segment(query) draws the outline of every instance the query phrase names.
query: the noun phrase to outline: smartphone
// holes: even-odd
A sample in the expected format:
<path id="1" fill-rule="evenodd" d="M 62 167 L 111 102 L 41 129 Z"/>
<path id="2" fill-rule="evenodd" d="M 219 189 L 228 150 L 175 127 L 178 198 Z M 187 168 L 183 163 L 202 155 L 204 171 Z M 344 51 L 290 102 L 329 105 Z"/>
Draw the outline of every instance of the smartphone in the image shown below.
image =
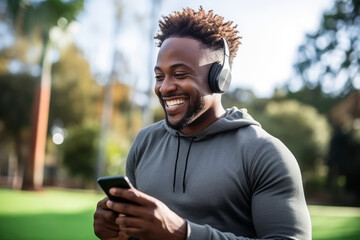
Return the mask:
<path id="1" fill-rule="evenodd" d="M 114 196 L 109 193 L 110 188 L 114 187 L 125 188 L 131 188 L 133 187 L 129 180 L 126 176 L 121 175 L 117 175 L 115 176 L 109 176 L 99 177 L 97 180 L 98 183 L 110 200 L 114 201 L 121 202 L 131 203 L 131 201 L 118 197 Z"/>

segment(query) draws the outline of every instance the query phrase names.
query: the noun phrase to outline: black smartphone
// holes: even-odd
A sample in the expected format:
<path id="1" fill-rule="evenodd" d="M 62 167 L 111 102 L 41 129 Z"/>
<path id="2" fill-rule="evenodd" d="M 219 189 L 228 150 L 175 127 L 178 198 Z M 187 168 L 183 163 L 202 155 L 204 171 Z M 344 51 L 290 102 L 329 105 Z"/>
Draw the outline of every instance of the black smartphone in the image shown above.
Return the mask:
<path id="1" fill-rule="evenodd" d="M 109 176 L 99 177 L 97 180 L 98 183 L 103 190 L 109 198 L 110 200 L 120 202 L 124 202 L 131 203 L 131 201 L 118 197 L 114 196 L 109 193 L 110 188 L 114 187 L 125 188 L 131 188 L 133 187 L 131 183 L 127 177 L 122 175 L 117 175 L 115 176 Z"/>

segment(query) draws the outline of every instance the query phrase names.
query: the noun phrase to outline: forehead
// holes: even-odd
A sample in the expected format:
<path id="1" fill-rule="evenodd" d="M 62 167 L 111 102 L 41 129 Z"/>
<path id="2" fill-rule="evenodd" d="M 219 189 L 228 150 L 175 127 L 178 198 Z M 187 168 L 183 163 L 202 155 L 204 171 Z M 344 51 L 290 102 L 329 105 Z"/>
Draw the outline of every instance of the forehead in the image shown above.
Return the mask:
<path id="1" fill-rule="evenodd" d="M 205 49 L 203 44 L 199 41 L 191 38 L 177 37 L 172 37 L 167 39 L 163 42 L 158 54 L 157 62 L 156 66 L 161 68 L 171 66 L 177 64 L 182 64 L 187 65 L 190 67 L 198 67 L 207 64 L 203 59 L 208 59 L 211 51 Z"/>

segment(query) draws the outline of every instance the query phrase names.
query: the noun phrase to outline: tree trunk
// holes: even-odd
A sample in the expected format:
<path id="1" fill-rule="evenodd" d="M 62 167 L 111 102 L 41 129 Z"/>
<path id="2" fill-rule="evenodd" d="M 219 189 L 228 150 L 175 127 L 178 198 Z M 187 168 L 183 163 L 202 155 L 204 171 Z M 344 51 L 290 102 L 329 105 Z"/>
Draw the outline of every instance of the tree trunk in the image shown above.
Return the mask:
<path id="1" fill-rule="evenodd" d="M 15 136 L 14 144 L 15 142 L 15 156 L 11 156 L 11 158 L 16 158 L 14 159 L 10 159 L 10 162 L 14 160 L 13 164 L 16 165 L 15 172 L 13 173 L 12 186 L 15 189 L 21 189 L 23 185 L 24 172 L 26 167 L 26 161 L 24 151 L 24 146 L 23 142 L 19 133 Z"/>
<path id="2" fill-rule="evenodd" d="M 44 37 L 44 49 L 42 61 L 42 72 L 40 84 L 36 92 L 36 97 L 34 103 L 32 126 L 31 133 L 30 152 L 28 164 L 25 175 L 25 181 L 22 189 L 35 190 L 41 190 L 43 186 L 43 176 L 46 147 L 47 133 L 49 112 L 51 89 L 51 63 L 48 58 L 48 54 L 50 46 L 48 38 Z"/>

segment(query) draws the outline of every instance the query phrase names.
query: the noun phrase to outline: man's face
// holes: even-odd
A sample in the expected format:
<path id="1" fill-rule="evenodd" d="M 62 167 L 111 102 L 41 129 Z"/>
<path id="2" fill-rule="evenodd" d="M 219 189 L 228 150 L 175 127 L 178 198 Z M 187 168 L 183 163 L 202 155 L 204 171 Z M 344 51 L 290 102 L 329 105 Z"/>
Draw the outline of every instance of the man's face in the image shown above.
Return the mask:
<path id="1" fill-rule="evenodd" d="M 159 52 L 155 69 L 156 80 L 155 91 L 165 112 L 167 122 L 173 129 L 181 130 L 187 134 L 191 133 L 196 129 L 201 129 L 202 125 L 206 125 L 210 121 L 214 121 L 214 111 L 212 111 L 215 104 L 215 98 L 211 92 L 208 83 L 208 74 L 213 59 L 209 58 L 209 52 L 204 49 L 199 41 L 189 38 L 172 37 L 165 40 L 162 45 Z"/>

